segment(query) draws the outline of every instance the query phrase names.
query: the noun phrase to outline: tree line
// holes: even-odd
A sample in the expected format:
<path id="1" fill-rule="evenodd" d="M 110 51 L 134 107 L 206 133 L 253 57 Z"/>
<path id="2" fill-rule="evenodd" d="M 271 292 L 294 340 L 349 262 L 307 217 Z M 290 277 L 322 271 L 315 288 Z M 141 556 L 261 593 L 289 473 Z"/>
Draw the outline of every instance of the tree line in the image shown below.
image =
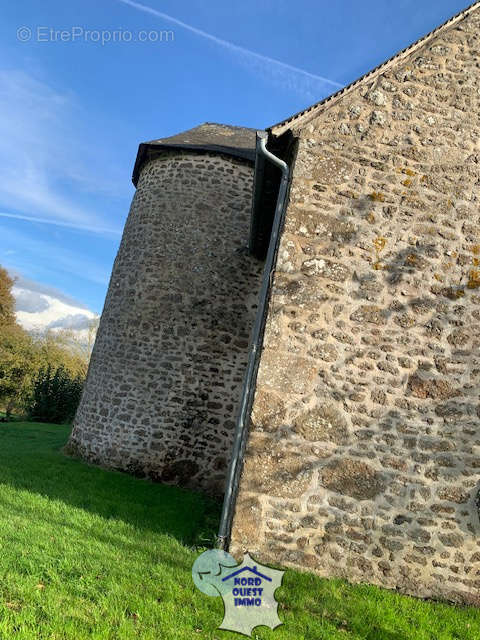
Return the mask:
<path id="1" fill-rule="evenodd" d="M 0 407 L 5 413 L 8 421 L 14 413 L 23 415 L 38 421 L 60 423 L 72 421 L 79 402 L 87 370 L 90 349 L 77 341 L 72 331 L 47 331 L 35 335 L 24 330 L 17 322 L 15 316 L 15 301 L 12 293 L 13 281 L 6 270 L 0 267 Z M 91 335 L 94 336 L 94 327 L 92 323 Z"/>

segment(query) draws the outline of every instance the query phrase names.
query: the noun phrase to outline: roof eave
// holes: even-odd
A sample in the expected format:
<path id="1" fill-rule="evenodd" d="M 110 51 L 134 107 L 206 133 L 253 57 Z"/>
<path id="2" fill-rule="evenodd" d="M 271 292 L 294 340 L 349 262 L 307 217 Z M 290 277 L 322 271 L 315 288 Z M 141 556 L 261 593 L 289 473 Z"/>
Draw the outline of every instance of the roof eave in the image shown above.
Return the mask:
<path id="1" fill-rule="evenodd" d="M 153 143 L 148 142 L 140 144 L 138 150 L 132 176 L 132 182 L 136 188 L 143 164 L 145 163 L 147 154 L 151 151 L 158 153 L 165 151 L 186 150 L 195 151 L 200 153 L 207 152 L 223 154 L 245 160 L 255 164 L 256 151 L 253 149 L 231 147 L 220 145 L 213 145 L 183 144 Z"/>

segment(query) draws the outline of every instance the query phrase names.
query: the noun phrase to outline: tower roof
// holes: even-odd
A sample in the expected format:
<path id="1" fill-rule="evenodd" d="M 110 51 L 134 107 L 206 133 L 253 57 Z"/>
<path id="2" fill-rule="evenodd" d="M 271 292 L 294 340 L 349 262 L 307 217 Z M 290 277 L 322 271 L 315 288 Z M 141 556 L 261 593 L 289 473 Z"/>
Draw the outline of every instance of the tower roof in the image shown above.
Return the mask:
<path id="1" fill-rule="evenodd" d="M 133 182 L 136 186 L 142 165 L 153 153 L 157 153 L 163 149 L 184 149 L 222 153 L 255 162 L 256 136 L 256 129 L 213 123 L 205 123 L 198 126 L 172 136 L 141 143 L 139 147 L 133 173 Z"/>

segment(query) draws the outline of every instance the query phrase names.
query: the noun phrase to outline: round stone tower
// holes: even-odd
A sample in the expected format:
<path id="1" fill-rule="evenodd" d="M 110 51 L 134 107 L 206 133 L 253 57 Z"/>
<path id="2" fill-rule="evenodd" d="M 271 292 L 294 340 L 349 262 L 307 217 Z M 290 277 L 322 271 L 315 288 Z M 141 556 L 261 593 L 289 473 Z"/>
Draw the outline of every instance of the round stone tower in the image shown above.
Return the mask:
<path id="1" fill-rule="evenodd" d="M 133 178 L 137 188 L 115 262 L 81 402 L 76 416 L 68 450 L 91 462 L 160 480 L 221 493 L 229 457 L 261 277 L 262 263 L 248 253 L 255 152 L 255 130 L 206 123 L 181 135 L 140 145 Z"/>

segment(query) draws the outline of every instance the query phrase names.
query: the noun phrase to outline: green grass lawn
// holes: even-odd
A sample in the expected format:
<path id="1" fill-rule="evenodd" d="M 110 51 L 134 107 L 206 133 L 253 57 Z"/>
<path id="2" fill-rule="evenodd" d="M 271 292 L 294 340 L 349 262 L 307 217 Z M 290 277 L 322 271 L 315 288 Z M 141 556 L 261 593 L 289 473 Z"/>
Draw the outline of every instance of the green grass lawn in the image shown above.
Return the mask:
<path id="1" fill-rule="evenodd" d="M 198 494 L 152 483 L 123 474 L 98 469 L 64 456 L 61 451 L 70 431 L 66 426 L 20 423 L 0 424 L 0 640 L 88 638 L 99 639 L 238 639 L 240 635 L 217 630 L 223 616 L 222 598 L 211 598 L 196 590 L 191 579 L 191 565 L 215 529 L 220 508 Z M 263 639 L 422 640 L 466 639 L 480 640 L 480 614 L 478 610 L 425 602 L 373 587 L 351 585 L 341 580 L 325 580 L 288 570 L 283 585 L 277 592 L 282 626 L 273 631 L 258 626 L 252 636 Z"/>

